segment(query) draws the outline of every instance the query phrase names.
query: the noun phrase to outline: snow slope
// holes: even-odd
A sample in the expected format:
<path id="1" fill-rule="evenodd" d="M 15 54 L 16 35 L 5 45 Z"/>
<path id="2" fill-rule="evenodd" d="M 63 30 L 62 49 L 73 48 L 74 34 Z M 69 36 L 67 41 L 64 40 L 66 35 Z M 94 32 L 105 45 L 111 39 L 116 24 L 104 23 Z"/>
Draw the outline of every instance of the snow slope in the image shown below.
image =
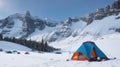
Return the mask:
<path id="1" fill-rule="evenodd" d="M 22 21 L 21 21 L 18 19 L 14 19 L 13 21 L 15 22 L 13 28 L 9 29 L 10 28 L 5 28 L 10 30 L 12 30 L 4 35 L 5 36 L 13 37 L 16 36 L 19 38 L 22 32 Z"/>
<path id="2" fill-rule="evenodd" d="M 4 50 L 4 51 L 11 50 L 26 51 L 31 51 L 31 49 L 23 46 L 19 44 L 15 44 L 15 43 L 4 41 L 0 41 L 0 48 Z"/>
<path id="3" fill-rule="evenodd" d="M 120 13 L 119 15 L 115 16 L 117 15 L 114 16 L 114 15 L 103 18 L 105 19 L 99 20 L 94 20 L 90 25 L 86 26 L 84 30 L 82 31 L 80 35 L 82 35 L 84 37 L 89 35 L 94 37 L 94 38 L 105 35 L 115 33 L 116 32 L 115 29 L 120 28 L 120 21 L 119 23 L 120 19 L 115 19 L 120 16 Z"/>
<path id="4" fill-rule="evenodd" d="M 118 59 L 105 61 L 100 62 L 96 62 L 80 61 L 72 61 L 70 59 L 73 54 L 73 52 L 77 50 L 77 48 L 86 40 L 84 40 L 79 37 L 73 38 L 71 37 L 65 40 L 60 42 L 52 43 L 49 45 L 57 45 L 54 47 L 56 47 L 60 46 L 58 47 L 62 48 L 62 54 L 48 53 L 40 53 L 30 52 L 30 54 L 28 55 L 22 54 L 24 53 L 20 54 L 7 54 L 3 52 L 0 52 L 0 67 L 119 67 L 120 65 L 120 51 L 119 53 L 120 49 L 119 49 L 120 47 L 120 34 L 109 34 L 111 35 L 106 35 L 98 38 L 95 40 L 91 40 L 94 41 L 97 45 L 109 58 L 113 58 L 115 57 Z M 70 61 L 66 61 L 68 58 Z M 6 45 L 8 45 L 7 43 Z M 4 43 L 3 44 L 4 46 Z M 77 47 L 74 47 L 75 46 Z"/>

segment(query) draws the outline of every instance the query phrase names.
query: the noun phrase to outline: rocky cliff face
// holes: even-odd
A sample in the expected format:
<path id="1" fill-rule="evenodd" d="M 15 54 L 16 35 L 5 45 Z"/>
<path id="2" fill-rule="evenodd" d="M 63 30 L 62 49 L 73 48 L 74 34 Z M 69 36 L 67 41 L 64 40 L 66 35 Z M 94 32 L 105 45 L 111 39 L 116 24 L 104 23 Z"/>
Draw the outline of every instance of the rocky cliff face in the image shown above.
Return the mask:
<path id="1" fill-rule="evenodd" d="M 50 27 L 54 27 L 58 24 L 55 22 L 51 22 L 47 20 L 42 20 L 38 18 L 36 18 L 32 16 L 31 16 L 29 11 L 27 11 L 23 14 L 19 14 L 17 13 L 13 15 L 11 15 L 4 19 L 0 20 L 0 28 L 1 32 L 0 33 L 4 35 L 11 34 L 11 36 L 17 36 L 12 34 L 15 33 L 19 35 L 22 35 L 20 36 L 19 37 L 25 38 L 29 35 L 35 31 L 35 29 L 37 29 L 41 30 L 45 29 L 46 26 Z M 19 31 L 15 29 L 18 29 L 19 27 Z"/>
<path id="2" fill-rule="evenodd" d="M 113 15 L 118 15 L 120 11 L 120 0 L 118 0 L 114 2 L 111 6 L 109 5 L 108 5 L 104 8 L 100 8 L 96 9 L 96 11 L 87 15 L 83 17 L 81 17 L 81 20 L 85 21 L 85 23 L 86 21 L 88 26 L 91 22 L 92 23 L 93 20 L 100 20 L 104 18 L 105 17 Z"/>

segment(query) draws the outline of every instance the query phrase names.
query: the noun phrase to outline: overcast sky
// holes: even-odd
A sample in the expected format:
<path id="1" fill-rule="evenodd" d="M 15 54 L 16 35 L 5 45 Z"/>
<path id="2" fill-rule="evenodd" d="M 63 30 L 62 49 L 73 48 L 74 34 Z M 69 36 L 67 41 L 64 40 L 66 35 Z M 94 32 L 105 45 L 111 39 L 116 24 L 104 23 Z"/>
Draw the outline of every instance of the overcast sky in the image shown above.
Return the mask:
<path id="1" fill-rule="evenodd" d="M 55 20 L 64 20 L 68 18 L 69 17 L 79 16 L 77 17 L 83 16 L 89 13 L 94 11 L 98 8 L 100 8 L 104 7 L 108 4 L 110 4 L 114 1 L 116 0 L 0 0 L 0 18 L 4 18 L 12 14 L 17 13 L 23 13 L 27 10 L 29 10 L 31 14 L 31 15 L 40 17 L 41 18 L 49 18 Z"/>

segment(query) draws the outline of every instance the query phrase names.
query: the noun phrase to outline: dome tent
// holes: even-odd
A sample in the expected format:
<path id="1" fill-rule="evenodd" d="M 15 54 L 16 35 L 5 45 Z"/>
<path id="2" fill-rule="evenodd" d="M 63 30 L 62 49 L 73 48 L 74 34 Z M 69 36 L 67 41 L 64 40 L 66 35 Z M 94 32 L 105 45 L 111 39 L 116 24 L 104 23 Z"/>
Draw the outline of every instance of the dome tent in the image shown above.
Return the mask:
<path id="1" fill-rule="evenodd" d="M 77 50 L 72 57 L 71 60 L 79 60 L 83 61 L 86 60 L 91 61 L 95 61 L 108 60 L 107 56 L 98 48 L 94 42 L 88 41 L 86 42 L 84 42 Z"/>

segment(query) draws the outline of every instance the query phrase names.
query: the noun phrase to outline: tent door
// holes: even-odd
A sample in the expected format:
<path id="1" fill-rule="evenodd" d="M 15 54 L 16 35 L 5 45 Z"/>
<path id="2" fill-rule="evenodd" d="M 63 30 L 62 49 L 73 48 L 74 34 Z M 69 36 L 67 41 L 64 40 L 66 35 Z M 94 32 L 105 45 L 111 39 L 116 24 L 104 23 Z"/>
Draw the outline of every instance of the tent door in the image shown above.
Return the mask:
<path id="1" fill-rule="evenodd" d="M 93 48 L 91 55 L 91 58 L 96 58 L 97 57 L 95 52 Z"/>

